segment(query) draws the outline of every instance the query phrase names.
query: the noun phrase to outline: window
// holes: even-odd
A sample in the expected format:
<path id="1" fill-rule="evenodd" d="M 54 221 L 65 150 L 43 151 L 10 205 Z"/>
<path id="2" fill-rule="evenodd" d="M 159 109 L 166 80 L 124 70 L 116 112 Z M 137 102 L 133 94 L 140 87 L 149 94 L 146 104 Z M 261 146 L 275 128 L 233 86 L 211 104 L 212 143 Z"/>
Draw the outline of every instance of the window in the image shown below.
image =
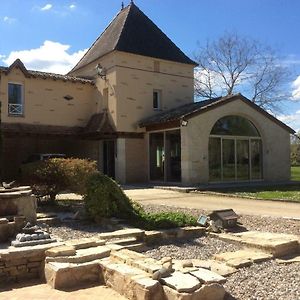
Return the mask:
<path id="1" fill-rule="evenodd" d="M 248 119 L 238 116 L 227 116 L 218 120 L 213 127 L 209 139 L 209 176 L 211 182 L 228 181 L 240 181 L 259 180 L 263 179 L 263 165 L 262 161 L 263 157 L 262 150 L 262 140 L 258 131 L 254 125 Z"/>
<path id="2" fill-rule="evenodd" d="M 154 72 L 160 72 L 160 62 L 158 61 L 154 61 L 153 68 L 154 68 Z"/>
<path id="3" fill-rule="evenodd" d="M 160 110 L 161 108 L 161 91 L 159 90 L 154 90 L 153 93 L 153 109 L 156 110 Z"/>
<path id="4" fill-rule="evenodd" d="M 8 114 L 11 115 L 23 115 L 23 87 L 21 84 L 9 83 L 8 86 Z"/>

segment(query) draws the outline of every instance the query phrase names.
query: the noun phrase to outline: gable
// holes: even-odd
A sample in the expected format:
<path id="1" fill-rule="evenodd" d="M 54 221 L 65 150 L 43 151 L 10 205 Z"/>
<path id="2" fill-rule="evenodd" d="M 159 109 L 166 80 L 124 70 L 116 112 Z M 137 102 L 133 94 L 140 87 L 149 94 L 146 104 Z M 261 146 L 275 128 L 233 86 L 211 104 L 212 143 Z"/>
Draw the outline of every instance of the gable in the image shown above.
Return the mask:
<path id="1" fill-rule="evenodd" d="M 287 131 L 292 134 L 296 132 L 291 128 L 245 97 L 239 94 L 209 99 L 203 101 L 191 103 L 186 105 L 180 106 L 176 108 L 145 119 L 140 121 L 139 126 L 142 127 L 151 128 L 159 126 L 163 127 L 169 124 L 175 124 L 179 125 L 179 120 L 187 120 L 209 111 L 213 110 L 224 105 L 231 103 L 231 102 L 240 100 L 245 104 L 258 112 Z"/>

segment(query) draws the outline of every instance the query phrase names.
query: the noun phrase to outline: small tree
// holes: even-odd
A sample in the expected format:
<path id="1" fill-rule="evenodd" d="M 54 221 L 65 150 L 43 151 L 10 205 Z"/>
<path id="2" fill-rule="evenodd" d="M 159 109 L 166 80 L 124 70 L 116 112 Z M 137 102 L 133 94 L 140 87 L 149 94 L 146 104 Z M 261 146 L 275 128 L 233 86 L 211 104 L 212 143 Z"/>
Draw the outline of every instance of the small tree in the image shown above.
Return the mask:
<path id="1" fill-rule="evenodd" d="M 196 76 L 195 85 L 195 94 L 200 98 L 209 98 L 233 94 L 238 89 L 247 95 L 251 100 L 262 108 L 277 111 L 281 102 L 290 98 L 284 91 L 284 85 L 289 81 L 288 70 L 280 63 L 278 58 L 273 50 L 252 39 L 242 37 L 232 33 L 227 33 L 215 41 L 209 42 L 204 46 L 196 53 L 195 58 L 199 65 Z"/>
<path id="2" fill-rule="evenodd" d="M 291 141 L 291 165 L 294 166 L 300 166 L 300 132 L 298 132 L 298 134 L 292 136 Z"/>
<path id="3" fill-rule="evenodd" d="M 91 161 L 84 159 L 75 159 L 71 158 L 67 159 L 61 158 L 54 158 L 48 160 L 29 164 L 23 168 L 22 175 L 26 180 L 26 182 L 32 186 L 35 193 L 40 196 L 48 196 L 52 202 L 54 202 L 57 194 L 60 192 L 67 190 L 81 194 L 85 194 L 86 182 L 89 176 L 97 170 L 95 161 Z"/>

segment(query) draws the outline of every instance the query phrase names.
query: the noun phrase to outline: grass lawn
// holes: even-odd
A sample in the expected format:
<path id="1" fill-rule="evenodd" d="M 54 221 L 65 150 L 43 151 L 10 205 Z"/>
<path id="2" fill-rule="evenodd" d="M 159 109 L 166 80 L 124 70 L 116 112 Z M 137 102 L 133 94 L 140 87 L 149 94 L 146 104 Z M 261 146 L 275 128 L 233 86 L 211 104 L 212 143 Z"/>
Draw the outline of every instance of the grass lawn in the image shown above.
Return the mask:
<path id="1" fill-rule="evenodd" d="M 262 187 L 245 187 L 229 189 L 223 190 L 219 192 L 228 194 L 232 194 L 251 197 L 268 200 L 272 199 L 273 200 L 287 200 L 300 203 L 300 181 L 298 185 L 284 185 L 280 186 Z M 291 180 L 300 180 L 300 166 L 291 168 Z"/>
<path id="2" fill-rule="evenodd" d="M 291 179 L 294 180 L 300 181 L 300 166 L 293 166 L 295 167 L 291 167 Z"/>

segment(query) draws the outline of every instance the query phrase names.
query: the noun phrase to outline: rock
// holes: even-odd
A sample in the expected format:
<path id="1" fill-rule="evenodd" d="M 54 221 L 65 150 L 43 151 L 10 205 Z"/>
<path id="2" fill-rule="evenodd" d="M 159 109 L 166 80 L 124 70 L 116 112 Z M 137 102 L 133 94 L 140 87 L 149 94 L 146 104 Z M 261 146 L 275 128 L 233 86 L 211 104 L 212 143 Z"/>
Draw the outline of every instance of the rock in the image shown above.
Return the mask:
<path id="1" fill-rule="evenodd" d="M 198 289 L 201 285 L 201 284 L 197 278 L 189 274 L 184 274 L 180 272 L 176 271 L 169 276 L 170 277 L 162 278 L 161 281 L 162 283 L 174 289 L 179 292 L 184 292 L 189 293 L 193 292 Z"/>
<path id="2" fill-rule="evenodd" d="M 92 262 L 78 265 L 76 264 L 63 263 L 59 263 L 49 262 L 51 263 L 46 263 L 45 268 L 45 277 L 47 282 L 52 288 L 59 289 L 73 288 L 87 284 L 97 283 L 98 284 L 102 283 L 100 275 L 100 266 L 98 262 Z"/>
<path id="3" fill-rule="evenodd" d="M 39 236 L 38 234 L 32 234 L 31 237 L 33 240 L 37 240 Z"/>
<path id="4" fill-rule="evenodd" d="M 193 267 L 193 262 L 190 260 L 186 260 L 182 262 L 182 267 L 184 268 L 189 267 Z"/>
<path id="5" fill-rule="evenodd" d="M 164 268 L 170 270 L 174 269 L 172 267 L 172 262 L 167 262 L 162 265 L 163 267 Z"/>
<path id="6" fill-rule="evenodd" d="M 74 246 L 60 246 L 56 247 L 46 250 L 45 255 L 49 257 L 67 256 L 69 256 L 76 255 L 76 251 Z"/>
<path id="7" fill-rule="evenodd" d="M 55 261 L 53 262 L 68 263 L 75 263 L 79 264 L 80 263 L 84 263 L 95 260 L 110 256 L 109 255 L 111 250 L 107 247 L 103 246 L 99 246 L 97 247 L 93 247 L 85 249 L 80 249 L 76 251 L 76 255 L 72 255 L 68 256 L 64 255 L 65 256 L 47 257 L 46 258 L 46 262 Z"/>
<path id="8" fill-rule="evenodd" d="M 227 237 L 229 240 L 234 239 L 247 246 L 254 247 L 265 251 L 271 253 L 275 257 L 280 257 L 293 254 L 299 252 L 299 244 L 298 239 L 300 238 L 296 235 L 275 233 L 265 232 L 251 231 L 246 232 L 233 234 L 222 235 L 222 238 Z"/>
<path id="9" fill-rule="evenodd" d="M 166 262 L 171 262 L 172 264 L 172 257 L 163 257 L 160 261 L 161 264 L 168 263 Z"/>
<path id="10" fill-rule="evenodd" d="M 293 257 L 284 258 L 280 259 L 276 259 L 276 263 L 277 262 L 280 264 L 285 264 L 296 263 L 300 263 L 300 256 L 295 256 Z"/>
<path id="11" fill-rule="evenodd" d="M 190 272 L 190 274 L 194 276 L 202 283 L 208 284 L 211 283 L 224 283 L 226 282 L 226 278 L 209 270 L 201 268 L 200 268 L 196 271 Z"/>
<path id="12" fill-rule="evenodd" d="M 243 249 L 245 250 L 240 250 L 232 252 L 227 252 L 219 254 L 214 255 L 214 258 L 217 260 L 223 261 L 229 266 L 237 268 L 246 267 L 250 265 L 254 262 L 261 262 L 267 260 L 272 259 L 272 255 L 264 252 L 255 251 L 250 249 Z"/>
<path id="13" fill-rule="evenodd" d="M 225 290 L 223 286 L 219 284 L 215 283 L 211 284 L 202 286 L 199 290 L 194 293 L 194 295 L 193 299 L 210 300 L 223 300 L 225 295 Z"/>
<path id="14" fill-rule="evenodd" d="M 224 263 L 219 262 L 215 261 L 212 260 L 211 263 L 211 268 L 210 266 L 211 271 L 216 273 L 220 275 L 225 277 L 237 272 L 238 270 L 236 268 L 229 266 Z"/>

